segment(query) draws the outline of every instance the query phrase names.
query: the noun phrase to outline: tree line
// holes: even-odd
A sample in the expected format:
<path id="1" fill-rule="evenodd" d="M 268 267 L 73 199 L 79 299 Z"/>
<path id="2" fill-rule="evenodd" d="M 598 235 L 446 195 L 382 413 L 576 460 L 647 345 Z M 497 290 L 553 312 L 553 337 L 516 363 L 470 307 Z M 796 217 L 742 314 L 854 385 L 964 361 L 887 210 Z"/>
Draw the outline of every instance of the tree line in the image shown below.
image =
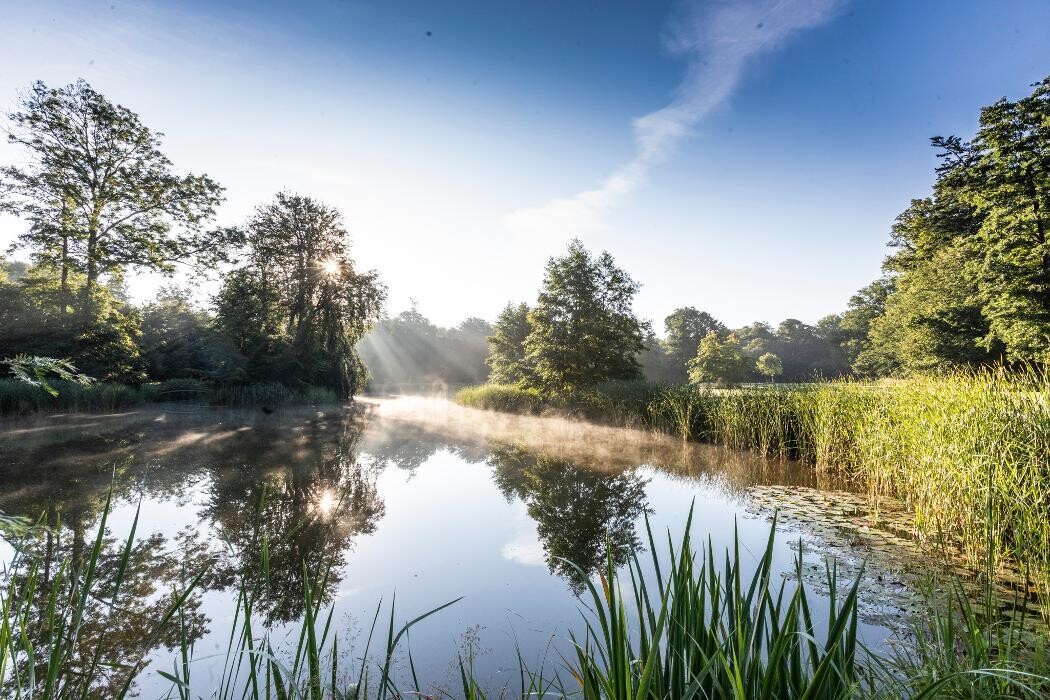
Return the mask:
<path id="1" fill-rule="evenodd" d="M 639 285 L 607 253 L 591 254 L 578 239 L 549 261 L 535 302 L 509 304 L 492 324 L 472 317 L 454 328 L 438 328 L 413 307 L 393 317 L 384 317 L 385 288 L 374 271 L 360 271 L 349 254 L 349 238 L 339 211 L 307 196 L 280 192 L 238 227 L 213 226 L 224 188 L 206 175 L 178 174 L 161 150 L 163 135 L 146 128 L 135 113 L 111 102 L 82 81 L 57 89 L 36 82 L 9 116 L 8 140 L 23 150 L 25 164 L 0 168 L 0 207 L 28 224 L 14 246 L 31 252 L 32 265 L 10 262 L 0 268 L 0 358 L 23 353 L 71 360 L 78 369 L 97 378 L 133 383 L 188 378 L 220 383 L 267 381 L 328 387 L 349 396 L 363 388 L 370 368 L 376 389 L 422 389 L 491 381 L 561 393 L 607 381 L 645 378 L 665 384 L 692 382 L 728 384 L 772 380 L 797 382 L 848 375 L 875 378 L 993 365 L 1046 364 L 1050 359 L 1050 110 L 1049 77 L 1018 101 L 1003 99 L 981 110 L 978 132 L 969 140 L 954 136 L 932 138 L 939 159 L 930 196 L 914 200 L 893 224 L 882 276 L 852 296 L 845 311 L 807 324 L 796 319 L 731 328 L 694 305 L 677 308 L 665 318 L 661 337 L 632 311 Z M 129 302 L 124 282 L 127 273 L 145 270 L 171 274 L 179 264 L 199 273 L 221 269 L 224 283 L 208 309 L 197 306 L 188 290 L 169 286 L 141 307 Z"/>
<path id="2" fill-rule="evenodd" d="M 307 196 L 280 192 L 239 227 L 212 226 L 217 208 L 224 201 L 223 187 L 206 175 L 178 174 L 161 149 L 163 135 L 146 127 L 133 111 L 111 102 L 82 80 L 59 89 L 37 82 L 20 99 L 19 110 L 8 115 L 8 141 L 22 149 L 24 165 L 0 167 L 0 209 L 21 217 L 28 227 L 13 246 L 30 251 L 32 264 L 7 263 L 0 272 L 0 358 L 26 354 L 70 359 L 81 371 L 100 379 L 132 383 L 190 378 L 227 384 L 277 380 L 290 386 L 323 386 L 349 396 L 361 387 L 366 376 L 355 345 L 379 316 L 387 293 L 374 271 L 359 270 L 349 254 L 349 237 L 337 210 Z M 130 304 L 124 282 L 128 272 L 149 271 L 171 274 L 180 264 L 195 274 L 221 269 L 224 280 L 209 312 L 193 304 L 189 292 L 169 286 L 143 307 Z"/>
<path id="3" fill-rule="evenodd" d="M 710 314 L 691 306 L 678 308 L 666 317 L 662 339 L 632 313 L 630 304 L 639 286 L 605 253 L 595 258 L 576 240 L 563 257 L 551 259 L 535 306 L 508 304 L 497 320 L 490 340 L 491 381 L 557 392 L 603 381 L 644 378 L 663 383 L 695 382 L 729 384 L 771 379 L 794 382 L 850 375 L 868 378 L 938 372 L 994 365 L 1045 365 L 1050 362 L 1050 150 L 1050 80 L 1035 83 L 1031 94 L 1014 102 L 1004 98 L 981 110 L 978 132 L 968 142 L 957 136 L 931 138 L 939 160 L 931 196 L 914 200 L 893 224 L 883 276 L 855 293 L 844 312 L 821 318 L 814 326 L 789 318 L 775 328 L 763 322 L 732 330 Z"/>

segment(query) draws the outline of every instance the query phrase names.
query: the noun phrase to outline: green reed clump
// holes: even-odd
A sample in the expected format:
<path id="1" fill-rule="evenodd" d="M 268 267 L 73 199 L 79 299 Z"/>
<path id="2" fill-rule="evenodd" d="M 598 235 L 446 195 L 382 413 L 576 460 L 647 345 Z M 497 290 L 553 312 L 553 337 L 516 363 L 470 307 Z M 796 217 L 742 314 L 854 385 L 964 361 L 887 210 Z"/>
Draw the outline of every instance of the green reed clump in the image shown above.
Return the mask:
<path id="1" fill-rule="evenodd" d="M 770 456 L 782 458 L 804 458 L 812 453 L 811 414 L 810 394 L 814 390 L 805 386 L 795 387 L 760 386 L 744 389 L 724 391 L 715 396 L 708 414 L 706 439 L 736 449 L 752 450 Z"/>
<path id="2" fill-rule="evenodd" d="M 155 400 L 156 391 L 153 385 L 134 386 L 116 383 L 100 382 L 85 386 L 74 382 L 57 380 L 48 382 L 58 393 L 53 395 L 27 383 L 14 379 L 0 379 L 0 415 L 21 415 L 39 412 L 58 411 L 84 411 L 115 410 Z"/>
<path id="3" fill-rule="evenodd" d="M 875 496 L 890 495 L 902 498 L 914 512 L 917 529 L 931 537 L 944 537 L 960 545 L 972 563 L 1014 561 L 1050 589 L 1050 381 L 1044 372 L 1008 373 L 1002 371 L 958 374 L 940 378 L 910 378 L 885 390 L 857 426 L 857 468 Z"/>
<path id="4" fill-rule="evenodd" d="M 707 435 L 710 414 L 715 400 L 710 390 L 692 385 L 666 387 L 650 405 L 649 410 L 652 417 L 652 427 L 656 430 L 677 436 L 684 440 L 701 440 Z"/>
<path id="5" fill-rule="evenodd" d="M 809 597 L 799 574 L 797 586 L 790 593 L 783 578 L 777 581 L 773 568 L 774 525 L 753 576 L 745 579 L 738 543 L 719 565 L 709 543 L 706 553 L 693 553 L 688 528 L 677 551 L 670 547 L 670 567 L 664 579 L 651 530 L 649 540 L 655 577 L 647 576 L 636 555 L 629 566 L 630 587 L 622 586 L 610 559 L 598 585 L 587 581 L 593 608 L 583 636 L 574 639 L 577 659 L 571 669 L 584 698 L 616 700 L 683 698 L 851 698 L 860 694 L 866 668 L 858 662 L 858 576 L 840 603 L 835 567 L 828 567 L 827 629 L 817 632 Z M 801 575 L 802 561 L 798 553 L 795 566 Z"/>
<path id="6" fill-rule="evenodd" d="M 1002 616 L 989 583 L 981 600 L 975 601 L 957 580 L 944 587 L 926 586 L 923 591 L 925 607 L 911 618 L 912 631 L 907 645 L 897 644 L 887 656 L 879 657 L 871 666 L 876 698 L 892 698 L 1044 698 L 1050 695 L 1050 657 L 1047 638 L 1042 630 L 1030 630 L 1027 615 Z"/>
<path id="7" fill-rule="evenodd" d="M 454 398 L 458 404 L 473 408 L 520 414 L 540 414 L 549 407 L 549 400 L 536 390 L 522 388 L 515 385 L 497 384 L 486 384 L 477 386 L 464 388 L 457 391 Z"/>
<path id="8" fill-rule="evenodd" d="M 628 427 L 654 429 L 657 424 L 656 404 L 664 389 L 661 385 L 645 381 L 629 380 L 606 381 L 591 389 L 581 390 L 568 395 L 556 397 L 553 401 L 561 413 L 584 419 Z"/>

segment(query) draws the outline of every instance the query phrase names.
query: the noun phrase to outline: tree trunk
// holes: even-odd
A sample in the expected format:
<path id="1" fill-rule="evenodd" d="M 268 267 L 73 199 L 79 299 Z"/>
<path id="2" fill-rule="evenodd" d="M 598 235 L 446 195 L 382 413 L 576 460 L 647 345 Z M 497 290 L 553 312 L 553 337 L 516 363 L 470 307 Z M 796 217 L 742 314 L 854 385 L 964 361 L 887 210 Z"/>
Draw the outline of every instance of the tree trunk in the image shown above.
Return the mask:
<path id="1" fill-rule="evenodd" d="M 61 294 L 63 302 L 63 312 L 68 302 L 68 234 L 64 230 L 62 236 L 61 269 Z"/>
<path id="2" fill-rule="evenodd" d="M 1030 170 L 1026 169 L 1026 183 L 1029 195 L 1031 199 L 1036 228 L 1036 238 L 1041 250 L 1041 267 L 1040 274 L 1044 295 L 1050 294 L 1050 256 L 1050 252 L 1046 248 L 1046 233 L 1045 226 L 1042 220 L 1042 214 L 1039 202 L 1039 192 Z"/>

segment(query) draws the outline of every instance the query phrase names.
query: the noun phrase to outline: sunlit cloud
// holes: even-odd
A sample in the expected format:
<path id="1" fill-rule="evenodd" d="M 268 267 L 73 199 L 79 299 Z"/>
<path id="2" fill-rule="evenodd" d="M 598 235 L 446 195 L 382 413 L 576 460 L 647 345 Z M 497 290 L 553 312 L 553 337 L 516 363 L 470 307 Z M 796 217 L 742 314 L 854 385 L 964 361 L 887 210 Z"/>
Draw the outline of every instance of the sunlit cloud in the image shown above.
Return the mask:
<path id="1" fill-rule="evenodd" d="M 644 184 L 651 168 L 666 160 L 702 119 L 727 99 L 739 81 L 747 61 L 754 56 L 776 49 L 796 31 L 822 24 L 834 14 L 840 0 L 721 0 L 704 2 L 687 2 L 672 22 L 665 40 L 668 50 L 687 59 L 686 74 L 668 105 L 633 120 L 635 154 L 632 159 L 618 167 L 595 188 L 568 197 L 555 199 L 535 208 L 518 209 L 505 217 L 508 226 L 517 232 L 574 235 L 600 228 L 605 214 Z"/>

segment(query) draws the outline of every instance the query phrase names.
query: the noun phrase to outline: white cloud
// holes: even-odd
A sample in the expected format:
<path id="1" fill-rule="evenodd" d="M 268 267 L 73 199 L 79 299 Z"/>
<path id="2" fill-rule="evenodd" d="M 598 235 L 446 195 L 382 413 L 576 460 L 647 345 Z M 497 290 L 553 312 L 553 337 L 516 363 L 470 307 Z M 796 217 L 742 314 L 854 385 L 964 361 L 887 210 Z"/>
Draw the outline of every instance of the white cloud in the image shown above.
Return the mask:
<path id="1" fill-rule="evenodd" d="M 636 149 L 635 156 L 612 172 L 594 189 L 583 191 L 569 197 L 555 199 L 535 208 L 519 209 L 505 217 L 510 229 L 529 234 L 573 235 L 600 227 L 605 213 L 643 185 L 650 169 L 670 156 L 676 146 L 698 122 L 728 97 L 738 82 L 747 60 L 756 55 L 775 49 L 796 31 L 818 25 L 829 20 L 840 0 L 719 0 L 712 2 L 688 2 L 672 23 L 666 41 L 669 51 L 687 58 L 687 71 L 671 102 L 664 107 L 632 120 Z"/>

